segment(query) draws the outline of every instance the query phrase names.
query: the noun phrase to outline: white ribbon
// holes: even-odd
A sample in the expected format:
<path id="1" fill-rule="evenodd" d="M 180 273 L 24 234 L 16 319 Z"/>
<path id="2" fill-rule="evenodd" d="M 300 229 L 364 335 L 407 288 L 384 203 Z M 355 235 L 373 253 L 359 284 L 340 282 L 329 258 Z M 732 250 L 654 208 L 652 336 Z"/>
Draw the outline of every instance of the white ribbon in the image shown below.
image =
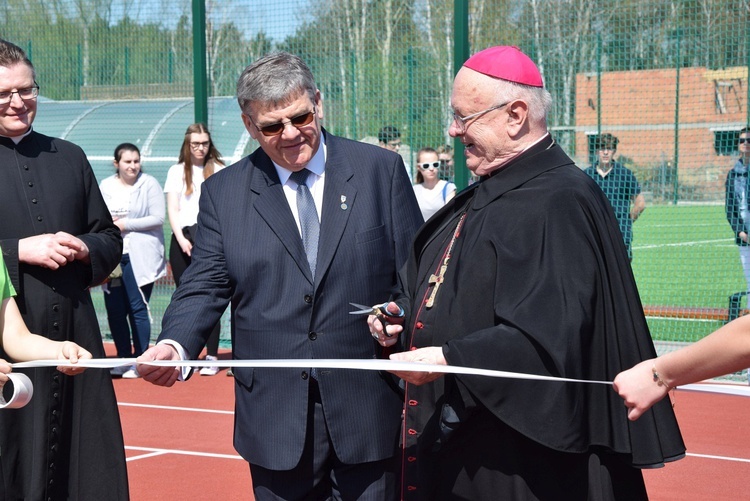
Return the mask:
<path id="1" fill-rule="evenodd" d="M 33 395 L 33 386 L 28 376 L 22 373 L 8 373 L 9 380 L 5 385 L 0 393 L 0 409 L 8 408 L 9 409 L 17 409 L 26 405 L 31 399 Z M 13 390 L 12 395 L 7 402 L 4 396 L 8 383 L 12 386 Z"/>
<path id="2" fill-rule="evenodd" d="M 426 372 L 476 375 L 517 379 L 613 385 L 611 381 L 588 380 L 539 375 L 447 365 L 442 365 L 381 359 L 265 359 L 263 360 L 212 360 L 210 365 L 222 368 L 309 368 L 352 369 L 378 371 Z M 159 360 L 136 362 L 136 358 L 121 358 L 119 359 L 92 359 L 80 360 L 74 364 L 58 360 L 40 360 L 11 364 L 13 368 L 56 367 L 108 368 L 134 365 L 138 363 L 151 366 L 184 367 L 200 368 L 206 365 L 206 360 L 187 360 L 183 361 L 167 360 Z"/>

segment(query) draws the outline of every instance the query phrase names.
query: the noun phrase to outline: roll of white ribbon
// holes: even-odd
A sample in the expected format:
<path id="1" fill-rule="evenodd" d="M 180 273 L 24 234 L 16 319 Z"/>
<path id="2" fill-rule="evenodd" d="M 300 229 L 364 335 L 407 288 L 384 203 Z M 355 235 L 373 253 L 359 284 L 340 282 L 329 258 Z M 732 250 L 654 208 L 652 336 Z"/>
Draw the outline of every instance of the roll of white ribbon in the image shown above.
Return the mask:
<path id="1" fill-rule="evenodd" d="M 0 409 L 8 408 L 9 409 L 16 409 L 24 407 L 31 399 L 33 395 L 33 386 L 31 381 L 28 376 L 22 373 L 8 373 L 9 380 L 3 387 L 2 392 L 0 392 Z M 6 402 L 5 395 L 11 392 L 7 389 L 8 385 L 12 385 L 12 395 Z"/>

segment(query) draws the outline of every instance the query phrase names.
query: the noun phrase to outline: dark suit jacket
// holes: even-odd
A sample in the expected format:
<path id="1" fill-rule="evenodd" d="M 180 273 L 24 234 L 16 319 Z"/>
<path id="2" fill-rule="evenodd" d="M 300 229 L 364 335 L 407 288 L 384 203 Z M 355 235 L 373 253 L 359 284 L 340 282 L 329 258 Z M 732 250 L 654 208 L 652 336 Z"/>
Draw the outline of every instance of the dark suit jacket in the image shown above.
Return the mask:
<path id="1" fill-rule="evenodd" d="M 380 354 L 363 317 L 349 315 L 349 301 L 372 305 L 387 299 L 397 286 L 397 269 L 405 262 L 411 240 L 423 220 L 401 158 L 384 149 L 326 134 L 327 154 L 317 273 L 313 284 L 301 238 L 272 162 L 261 149 L 209 178 L 203 186 L 193 258 L 166 312 L 160 339 L 175 339 L 194 357 L 199 355 L 214 324 L 231 300 L 233 356 L 237 359 L 368 359 Z M 283 471 L 295 467 L 301 457 L 307 423 L 309 370 L 289 369 L 238 368 L 234 371 L 236 383 L 235 447 L 248 462 Z M 336 455 L 345 463 L 363 463 L 392 457 L 397 450 L 402 398 L 387 383 L 384 376 L 374 371 L 320 370 L 318 379 L 324 410 Z"/>

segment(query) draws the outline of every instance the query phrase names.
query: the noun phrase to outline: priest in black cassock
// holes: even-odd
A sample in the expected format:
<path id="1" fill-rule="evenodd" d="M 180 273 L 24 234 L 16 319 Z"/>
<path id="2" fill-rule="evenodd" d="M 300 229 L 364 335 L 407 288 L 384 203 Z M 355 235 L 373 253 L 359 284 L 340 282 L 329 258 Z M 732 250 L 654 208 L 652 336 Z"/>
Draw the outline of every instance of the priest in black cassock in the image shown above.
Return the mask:
<path id="1" fill-rule="evenodd" d="M 399 360 L 463 366 L 587 380 L 610 381 L 622 370 L 655 354 L 618 224 L 604 193 L 563 151 L 547 131 L 546 116 L 552 102 L 535 64 L 516 47 L 493 47 L 473 55 L 456 75 L 451 101 L 455 116 L 448 133 L 464 142 L 467 167 L 482 180 L 459 194 L 427 222 L 416 235 L 410 260 L 402 272 L 402 293 L 387 310 L 396 313 L 398 304 L 407 312 L 400 339 L 401 325 L 387 326 L 388 338 L 374 316 L 367 321 L 381 344 L 405 350 L 390 357 Z M 406 387 L 403 439 L 403 499 L 450 500 L 631 500 L 648 499 L 640 468 L 656 467 L 684 456 L 685 448 L 669 401 L 662 401 L 637 422 L 627 420 L 627 410 L 610 385 L 556 382 L 431 373 L 398 372 Z"/>
<path id="2" fill-rule="evenodd" d="M 74 341 L 88 350 L 96 358 L 105 356 L 96 315 L 88 289 L 102 282 L 119 262 L 122 249 L 121 233 L 113 223 L 99 190 L 92 170 L 82 150 L 69 142 L 45 136 L 31 129 L 37 108 L 38 87 L 33 66 L 19 47 L 0 39 L 0 247 L 17 295 L 16 300 L 26 323 L 31 331 L 57 341 Z M 54 367 L 23 370 L 33 381 L 34 395 L 30 403 L 22 409 L 0 411 L 0 500 L 125 500 L 129 498 L 123 439 L 113 385 L 108 371 L 90 369 L 74 378 L 61 374 Z M 0 349 L 0 358 L 6 358 Z"/>

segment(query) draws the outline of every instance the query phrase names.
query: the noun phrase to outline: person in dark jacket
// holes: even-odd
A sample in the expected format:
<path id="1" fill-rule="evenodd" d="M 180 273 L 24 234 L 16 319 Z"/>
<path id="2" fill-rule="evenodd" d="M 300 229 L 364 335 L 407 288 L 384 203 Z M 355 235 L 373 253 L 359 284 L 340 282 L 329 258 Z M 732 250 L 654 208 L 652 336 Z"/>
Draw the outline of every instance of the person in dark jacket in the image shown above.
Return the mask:
<path id="1" fill-rule="evenodd" d="M 369 304 L 396 291 L 398 269 L 406 260 L 410 241 L 423 221 L 400 156 L 384 149 L 338 137 L 322 128 L 325 105 L 308 65 L 296 55 L 280 52 L 264 56 L 245 69 L 238 82 L 237 95 L 246 130 L 261 145 L 255 152 L 207 179 L 202 188 L 192 260 L 165 313 L 160 340 L 137 361 L 196 358 L 216 322 L 231 301 L 233 356 L 238 359 L 367 359 L 384 355 L 361 319 L 349 314 L 349 302 Z M 349 499 L 385 501 L 398 499 L 398 437 L 401 421 L 401 395 L 388 375 L 363 370 L 236 367 L 234 371 L 236 390 L 235 449 L 249 462 L 255 499 Z M 165 386 L 173 385 L 181 371 L 141 364 L 138 369 L 146 381 Z"/>
<path id="2" fill-rule="evenodd" d="M 741 262 L 747 285 L 746 291 L 750 291 L 750 241 L 748 237 L 750 233 L 750 209 L 748 195 L 750 188 L 748 181 L 748 168 L 750 164 L 750 128 L 746 127 L 740 131 L 738 141 L 738 148 L 740 155 L 732 169 L 728 172 L 725 185 L 725 207 L 727 220 L 735 236 L 735 242 L 738 246 Z"/>
<path id="3" fill-rule="evenodd" d="M 0 39 L 0 220 L 0 244 L 19 308 L 29 329 L 54 341 L 73 341 L 98 358 L 105 356 L 97 318 L 88 289 L 103 282 L 120 261 L 122 240 L 105 204 L 90 165 L 82 149 L 69 142 L 40 134 L 31 127 L 37 111 L 38 86 L 33 65 L 18 46 Z M 122 432 L 113 385 L 108 371 L 90 370 L 74 378 L 58 373 L 53 367 L 24 370 L 33 382 L 34 396 L 30 404 L 21 409 L 0 413 L 0 499 L 16 500 L 67 499 L 91 500 L 95 499 L 128 500 L 128 485 Z"/>
<path id="4" fill-rule="evenodd" d="M 516 47 L 490 47 L 471 57 L 456 75 L 451 100 L 455 116 L 448 133 L 464 142 L 467 167 L 481 180 L 459 194 L 431 218 L 416 234 L 410 258 L 401 274 L 401 293 L 387 307 L 389 312 L 405 311 L 404 324 L 388 326 L 389 339 L 375 316 L 367 320 L 381 345 L 397 350 L 390 359 L 595 381 L 611 381 L 617 373 L 655 354 L 617 220 L 603 192 L 564 152 L 547 131 L 546 116 L 552 102 L 535 64 Z M 402 435 L 403 499 L 433 500 L 450 499 L 493 500 L 502 499 L 643 500 L 648 498 L 640 468 L 655 467 L 684 456 L 685 449 L 672 408 L 666 400 L 652 408 L 650 418 L 633 425 L 619 396 L 608 385 L 419 372 L 396 371 L 405 383 L 404 425 Z"/>

